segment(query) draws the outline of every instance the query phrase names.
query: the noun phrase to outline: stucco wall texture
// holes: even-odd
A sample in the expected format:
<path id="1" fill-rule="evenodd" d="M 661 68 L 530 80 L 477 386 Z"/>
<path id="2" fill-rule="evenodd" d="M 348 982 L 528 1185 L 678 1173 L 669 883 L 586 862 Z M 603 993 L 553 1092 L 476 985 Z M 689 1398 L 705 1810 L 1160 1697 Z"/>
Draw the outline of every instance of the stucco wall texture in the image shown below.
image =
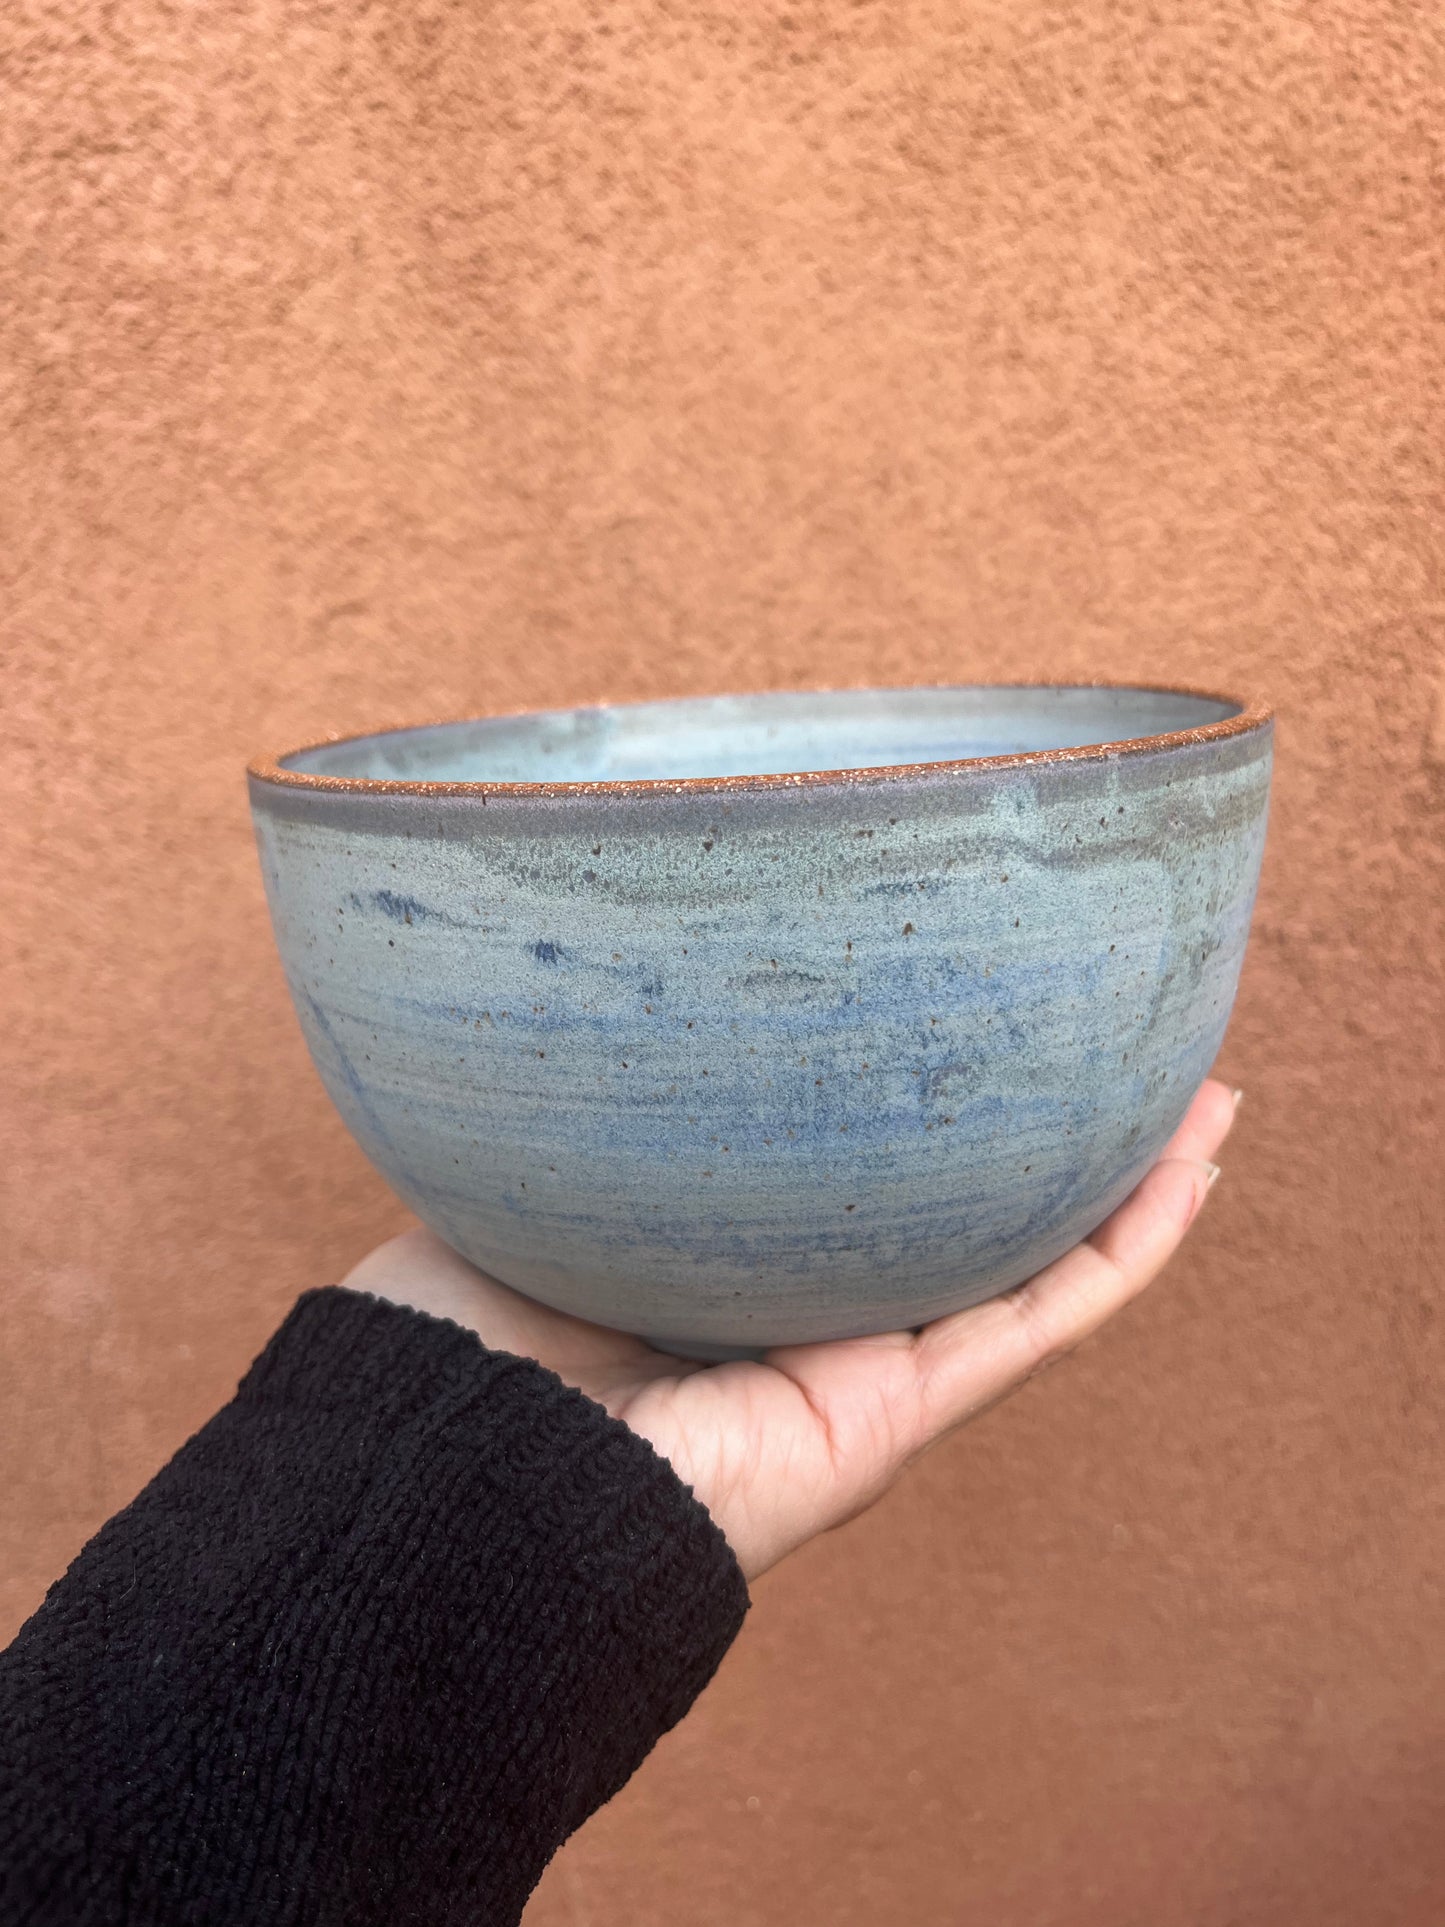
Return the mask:
<path id="1" fill-rule="evenodd" d="M 4 803 L 0 1631 L 8 1634 L 90 1533 L 224 1397 L 300 1289 L 333 1278 L 403 1214 L 348 1139 L 307 1063 L 270 942 L 240 776 L 249 752 L 388 719 L 746 687 L 1023 677 L 1176 679 L 1267 695 L 1281 710 L 1276 807 L 1252 950 L 1222 1069 L 1248 1096 L 1199 1233 L 1163 1285 L 1074 1361 L 936 1452 L 880 1509 L 763 1580 L 746 1633 L 696 1712 L 554 1865 L 528 1916 L 539 1927 L 953 1927 L 1438 1923 L 1445 1905 L 1445 1323 L 1441 1322 L 1445 715 L 1441 564 L 1443 24 L 1418 1 L 933 0 L 757 6 L 437 0 L 11 0 L 3 15 Z"/>

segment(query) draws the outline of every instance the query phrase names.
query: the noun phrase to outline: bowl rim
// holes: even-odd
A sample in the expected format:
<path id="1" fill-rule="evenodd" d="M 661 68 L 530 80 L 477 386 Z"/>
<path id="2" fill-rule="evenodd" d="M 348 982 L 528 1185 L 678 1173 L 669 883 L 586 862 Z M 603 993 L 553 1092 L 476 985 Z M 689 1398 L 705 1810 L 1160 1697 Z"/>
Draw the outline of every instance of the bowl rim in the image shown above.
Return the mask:
<path id="1" fill-rule="evenodd" d="M 1040 679 L 995 682 L 831 685 L 819 688 L 708 692 L 619 703 L 576 704 L 549 711 L 530 705 L 472 716 L 449 716 L 334 733 L 286 749 L 260 754 L 247 763 L 247 775 L 255 782 L 290 790 L 415 798 L 547 797 L 710 793 L 781 789 L 1113 759 L 1214 742 L 1266 729 L 1275 719 L 1272 706 L 1260 698 L 1245 698 L 1188 684 L 1115 680 L 1067 681 Z M 1236 706 L 1236 714 L 1199 727 L 1085 745 L 893 765 L 865 765 L 824 770 L 670 778 L 614 778 L 572 781 L 428 780 L 327 775 L 285 768 L 283 759 L 333 745 L 452 726 L 533 715 L 638 708 L 656 703 L 738 699 L 760 695 L 826 696 L 853 693 L 907 693 L 966 690 L 1114 690 L 1145 694 L 1177 695 Z"/>

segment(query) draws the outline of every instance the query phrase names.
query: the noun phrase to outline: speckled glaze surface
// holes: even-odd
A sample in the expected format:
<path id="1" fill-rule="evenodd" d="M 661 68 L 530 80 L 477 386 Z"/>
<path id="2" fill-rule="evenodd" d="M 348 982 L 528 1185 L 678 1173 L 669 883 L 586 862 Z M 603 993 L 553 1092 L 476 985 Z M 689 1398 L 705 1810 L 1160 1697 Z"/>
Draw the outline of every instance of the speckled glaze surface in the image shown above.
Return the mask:
<path id="1" fill-rule="evenodd" d="M 252 812 L 278 945 L 311 1055 L 349 1129 L 402 1198 L 456 1248 L 498 1278 L 547 1303 L 701 1356 L 913 1325 L 1013 1286 L 1090 1231 L 1137 1182 L 1174 1128 L 1219 1048 L 1240 972 L 1265 834 L 1273 729 L 1265 709 L 1177 691 L 1040 687 L 864 691 L 715 698 L 435 725 L 316 746 L 251 766 Z"/>

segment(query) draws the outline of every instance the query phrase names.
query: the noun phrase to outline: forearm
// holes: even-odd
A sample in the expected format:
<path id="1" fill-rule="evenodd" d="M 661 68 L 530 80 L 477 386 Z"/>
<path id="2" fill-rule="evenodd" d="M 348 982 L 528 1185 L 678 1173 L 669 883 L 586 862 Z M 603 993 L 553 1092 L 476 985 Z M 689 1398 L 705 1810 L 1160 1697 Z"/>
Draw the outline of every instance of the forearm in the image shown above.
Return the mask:
<path id="1" fill-rule="evenodd" d="M 329 1291 L 305 1298 L 229 1404 L 87 1548 L 0 1661 L 0 1893 L 5 1921 L 264 1927 L 514 1921 L 554 1848 L 621 1784 L 712 1675 L 747 1606 L 742 1574 L 708 1516 L 650 1447 L 536 1364 L 488 1352 L 460 1329 L 353 1293 Z"/>

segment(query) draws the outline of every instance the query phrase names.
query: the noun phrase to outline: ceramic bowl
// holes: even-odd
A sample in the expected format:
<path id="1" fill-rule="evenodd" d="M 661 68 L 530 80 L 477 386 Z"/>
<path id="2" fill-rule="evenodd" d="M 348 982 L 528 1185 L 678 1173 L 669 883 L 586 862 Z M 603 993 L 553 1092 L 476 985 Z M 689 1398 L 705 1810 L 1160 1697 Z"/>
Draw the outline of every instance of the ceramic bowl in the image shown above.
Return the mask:
<path id="1" fill-rule="evenodd" d="M 1218 1049 L 1236 990 L 1265 835 L 1273 733 L 1268 711 L 1223 697 L 1153 688 L 979 686 L 759 694 L 502 716 L 338 739 L 256 762 L 249 771 L 254 819 L 276 939 L 310 1053 L 346 1125 L 401 1198 L 457 1250 L 502 1281 L 548 1304 L 698 1357 L 909 1327 L 1016 1285 L 1089 1232 L 1135 1185 L 1175 1128 Z"/>

